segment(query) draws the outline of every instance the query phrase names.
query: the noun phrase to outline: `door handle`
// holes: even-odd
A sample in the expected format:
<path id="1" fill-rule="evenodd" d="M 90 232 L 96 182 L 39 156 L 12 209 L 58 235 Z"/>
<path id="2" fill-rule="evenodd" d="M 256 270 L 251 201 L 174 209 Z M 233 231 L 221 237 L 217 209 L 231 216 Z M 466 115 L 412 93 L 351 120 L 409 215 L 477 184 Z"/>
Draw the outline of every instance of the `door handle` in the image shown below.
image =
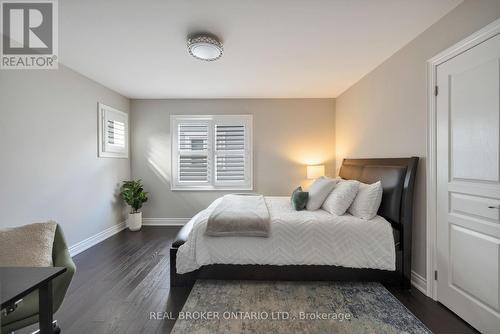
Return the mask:
<path id="1" fill-rule="evenodd" d="M 500 209 L 500 205 L 496 206 L 488 206 L 489 209 Z"/>

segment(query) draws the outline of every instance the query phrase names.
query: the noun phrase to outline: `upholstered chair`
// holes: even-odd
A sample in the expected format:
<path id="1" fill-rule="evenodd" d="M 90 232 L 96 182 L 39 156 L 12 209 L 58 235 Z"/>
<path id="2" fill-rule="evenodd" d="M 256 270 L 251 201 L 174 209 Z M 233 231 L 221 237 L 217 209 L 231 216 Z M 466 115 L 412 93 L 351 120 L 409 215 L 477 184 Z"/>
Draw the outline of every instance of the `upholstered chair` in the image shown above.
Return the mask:
<path id="1" fill-rule="evenodd" d="M 52 253 L 53 263 L 54 267 L 65 267 L 67 271 L 53 280 L 53 310 L 54 314 L 58 310 L 62 303 L 76 269 L 76 267 L 71 257 L 60 225 L 57 225 L 54 240 Z M 18 307 L 12 312 L 7 315 L 2 314 L 1 319 L 1 334 L 9 333 L 38 322 L 38 291 L 34 291 L 25 297 Z M 56 327 L 55 332 L 60 331 Z"/>

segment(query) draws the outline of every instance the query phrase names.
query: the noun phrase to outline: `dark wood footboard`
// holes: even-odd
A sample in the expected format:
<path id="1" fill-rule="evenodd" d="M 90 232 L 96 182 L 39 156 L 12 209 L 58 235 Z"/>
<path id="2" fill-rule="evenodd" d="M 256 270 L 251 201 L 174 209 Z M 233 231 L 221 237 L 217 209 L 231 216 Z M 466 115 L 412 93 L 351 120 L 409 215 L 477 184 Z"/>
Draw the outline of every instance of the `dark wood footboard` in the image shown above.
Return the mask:
<path id="1" fill-rule="evenodd" d="M 402 286 L 406 288 L 410 288 L 410 281 L 405 278 L 402 274 L 401 267 L 402 253 L 397 251 L 397 267 L 396 271 L 392 271 L 373 269 L 369 269 L 349 268 L 337 266 L 319 265 L 286 265 L 282 266 L 274 265 L 243 265 L 217 264 L 204 266 L 199 269 L 189 273 L 183 274 L 177 274 L 175 267 L 177 248 L 170 248 L 170 284 L 174 287 L 188 287 L 193 285 L 197 279 L 238 280 L 299 281 L 376 281 L 391 285 L 395 285 Z"/>
<path id="2" fill-rule="evenodd" d="M 178 248 L 174 247 L 170 247 L 170 286 L 175 287 L 188 287 L 193 285 L 197 278 L 198 274 L 198 270 L 189 273 L 183 274 L 178 274 L 176 268 L 176 257 Z"/>

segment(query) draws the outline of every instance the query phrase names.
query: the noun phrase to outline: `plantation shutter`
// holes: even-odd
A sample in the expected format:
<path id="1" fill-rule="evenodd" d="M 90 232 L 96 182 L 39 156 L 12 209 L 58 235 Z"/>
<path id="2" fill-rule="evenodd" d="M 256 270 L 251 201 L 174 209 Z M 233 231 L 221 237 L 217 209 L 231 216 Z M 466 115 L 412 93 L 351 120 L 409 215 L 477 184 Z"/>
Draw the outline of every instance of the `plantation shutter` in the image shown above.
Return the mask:
<path id="1" fill-rule="evenodd" d="M 209 174 L 210 170 L 209 165 L 209 126 L 207 122 L 204 123 L 200 122 L 195 123 L 189 122 L 178 124 L 178 182 L 197 183 L 207 183 L 210 179 Z"/>
<path id="2" fill-rule="evenodd" d="M 99 104 L 100 123 L 99 127 L 100 131 L 99 143 L 100 147 L 100 156 L 115 157 L 128 157 L 128 115 L 125 113 L 102 104 Z"/>
<path id="3" fill-rule="evenodd" d="M 172 115 L 171 120 L 172 144 L 172 177 L 171 184 L 173 190 L 252 190 L 252 155 L 251 151 L 252 115 Z"/>
<path id="4" fill-rule="evenodd" d="M 242 123 L 226 121 L 221 124 L 215 124 L 215 184 L 245 184 L 249 177 L 249 169 L 247 161 L 247 148 L 248 150 L 246 124 Z"/>
<path id="5" fill-rule="evenodd" d="M 117 120 L 107 119 L 106 124 L 107 130 L 106 143 L 108 146 L 118 148 L 116 149 L 121 149 L 125 148 L 125 123 L 121 121 Z"/>

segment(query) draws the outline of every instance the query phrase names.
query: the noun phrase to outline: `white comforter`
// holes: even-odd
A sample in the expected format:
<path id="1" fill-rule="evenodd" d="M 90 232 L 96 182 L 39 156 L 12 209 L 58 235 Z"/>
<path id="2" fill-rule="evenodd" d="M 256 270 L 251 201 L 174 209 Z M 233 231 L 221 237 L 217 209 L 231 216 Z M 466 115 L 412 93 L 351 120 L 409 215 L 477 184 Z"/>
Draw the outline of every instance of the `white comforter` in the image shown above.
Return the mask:
<path id="1" fill-rule="evenodd" d="M 209 215 L 221 199 L 216 200 L 207 208 L 192 218 L 194 224 L 186 242 L 177 251 L 177 272 L 181 274 L 195 270 L 204 265 L 215 264 L 258 264 L 281 265 L 334 265 L 355 268 L 370 268 L 388 270 L 395 270 L 395 248 L 391 224 L 379 216 L 367 221 L 349 215 L 335 216 L 323 210 L 309 211 L 296 211 L 292 208 L 289 197 L 265 197 L 271 220 L 271 232 L 269 238 L 255 237 L 212 237 L 204 235 Z"/>

